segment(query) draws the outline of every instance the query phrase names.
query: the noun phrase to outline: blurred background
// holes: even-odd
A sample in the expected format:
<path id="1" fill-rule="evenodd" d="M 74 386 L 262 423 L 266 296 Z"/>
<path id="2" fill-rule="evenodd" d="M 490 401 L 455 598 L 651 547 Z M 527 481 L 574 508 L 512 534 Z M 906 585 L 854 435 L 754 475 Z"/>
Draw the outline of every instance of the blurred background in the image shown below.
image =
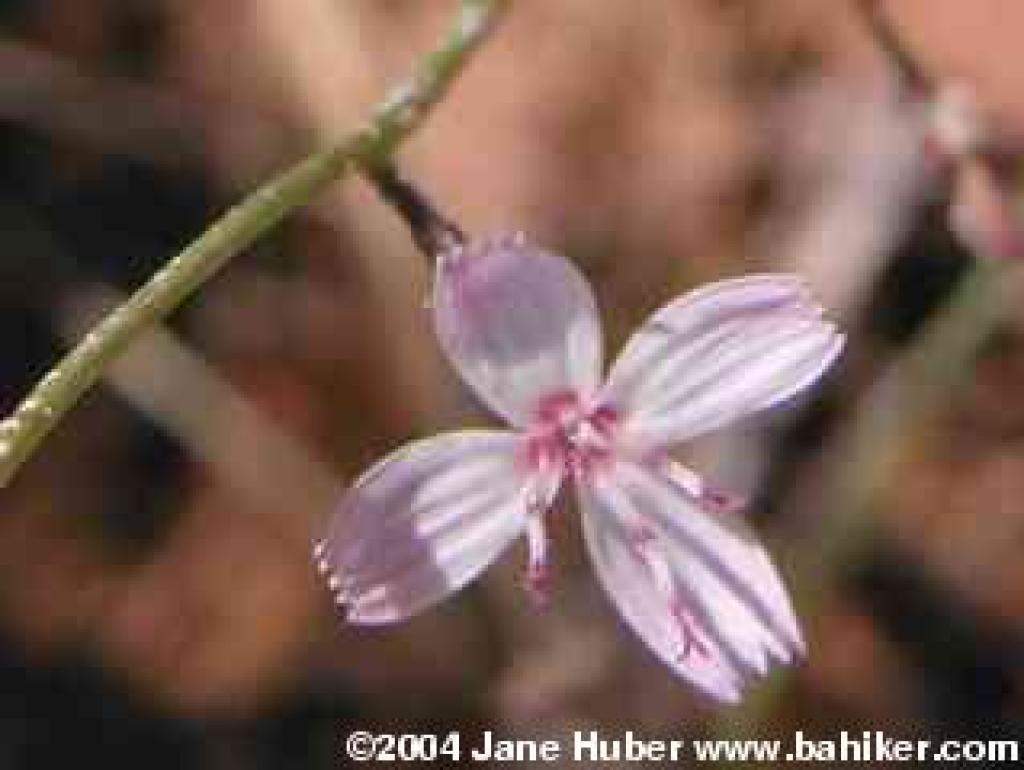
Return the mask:
<path id="1" fill-rule="evenodd" d="M 572 514 L 557 516 L 558 568 L 551 606 L 537 612 L 522 594 L 520 546 L 474 587 L 415 621 L 390 629 L 343 628 L 309 562 L 309 542 L 322 531 L 336 492 L 368 463 L 407 439 L 467 423 L 488 424 L 441 361 L 424 304 L 430 274 L 401 223 L 358 178 L 339 185 L 236 261 L 112 371 L 27 464 L 0 504 L 0 768 L 53 768 L 71 756 L 83 766 L 122 760 L 154 767 L 326 768 L 344 765 L 340 739 L 354 727 L 552 737 L 579 726 L 677 739 L 735 732 L 751 738 L 883 729 L 898 737 L 1024 738 L 1024 337 L 1015 302 L 933 418 L 903 434 L 900 408 L 879 414 L 876 388 L 979 258 L 948 229 L 949 200 L 961 194 L 929 168 L 917 116 L 894 90 L 891 66 L 850 4 L 797 0 L 649 0 L 643 3 L 517 2 L 503 24 L 399 162 L 468 232 L 521 229 L 573 258 L 594 283 L 613 351 L 645 314 L 695 283 L 772 267 L 805 271 L 852 335 L 842 365 L 798 408 L 688 449 L 687 456 L 716 481 L 751 496 L 750 518 L 774 550 L 799 601 L 810 649 L 807 662 L 757 688 L 749 705 L 726 714 L 694 699 L 621 624 L 589 571 Z M 267 175 L 358 125 L 391 82 L 403 76 L 443 30 L 454 3 L 428 0 L 3 0 L 0 5 L 0 406 L 8 412 L 98 312 L 141 282 L 216 215 Z M 982 110 L 1009 135 L 1024 131 L 1024 75 L 1018 48 L 1024 8 L 1013 0 L 890 0 L 884 10 L 908 46 L 930 72 L 968 84 Z M 866 494 L 848 497 L 851 435 L 867 414 L 900 437 L 898 453 Z"/>

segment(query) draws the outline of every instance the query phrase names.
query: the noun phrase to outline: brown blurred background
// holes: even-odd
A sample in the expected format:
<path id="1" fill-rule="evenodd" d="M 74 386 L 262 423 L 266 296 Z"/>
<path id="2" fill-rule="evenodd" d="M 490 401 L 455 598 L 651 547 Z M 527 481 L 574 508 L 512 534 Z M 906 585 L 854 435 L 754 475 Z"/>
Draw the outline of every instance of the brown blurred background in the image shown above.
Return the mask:
<path id="1" fill-rule="evenodd" d="M 236 261 L 120 367 L 110 385 L 87 398 L 2 496 L 0 528 L 0 768 L 55 767 L 70 746 L 78 763 L 134 761 L 153 767 L 331 767 L 341 764 L 340 737 L 353 726 L 477 731 L 544 737 L 581 725 L 681 738 L 718 730 L 722 716 L 689 696 L 621 625 L 589 573 L 571 515 L 561 516 L 555 600 L 539 613 L 521 596 L 518 549 L 474 588 L 401 628 L 366 630 L 341 627 L 306 558 L 336 490 L 370 461 L 410 437 L 487 418 L 474 408 L 438 355 L 423 304 L 429 273 L 399 221 L 355 179 L 345 182 Z M 805 270 L 854 333 L 843 364 L 810 401 L 758 428 L 703 443 L 691 452 L 702 469 L 753 496 L 752 520 L 782 552 L 813 556 L 830 511 L 845 429 L 887 362 L 899 356 L 974 258 L 945 230 L 944 190 L 926 185 L 892 100 L 887 63 L 845 1 L 648 0 L 643 3 L 522 0 L 399 161 L 471 233 L 518 228 L 573 257 L 594 283 L 613 348 L 647 312 L 694 283 L 768 267 Z M 440 33 L 454 4 L 432 0 L 2 0 L 0 55 L 0 406 L 9 410 L 97 309 L 137 285 L 220 211 L 266 175 L 353 127 Z M 815 591 L 814 612 L 804 617 L 810 654 L 767 708 L 749 736 L 884 728 L 901 736 L 1022 737 L 1024 482 L 1024 347 L 1016 318 L 986 345 L 967 386 L 901 459 L 898 473 L 870 507 L 879 524 L 860 556 L 811 589 L 787 566 L 800 595 Z M 1010 131 L 1024 130 L 1024 76 L 1016 35 L 1024 23 L 1024 7 L 1013 0 L 891 0 L 885 9 L 924 67 L 970 84 L 984 110 Z"/>

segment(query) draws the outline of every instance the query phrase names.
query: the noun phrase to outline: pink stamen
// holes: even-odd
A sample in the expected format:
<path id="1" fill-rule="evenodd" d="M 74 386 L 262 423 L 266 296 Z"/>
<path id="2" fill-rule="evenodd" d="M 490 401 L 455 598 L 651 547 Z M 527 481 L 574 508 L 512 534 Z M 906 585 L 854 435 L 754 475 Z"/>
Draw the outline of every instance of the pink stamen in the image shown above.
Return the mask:
<path id="1" fill-rule="evenodd" d="M 543 474 L 555 471 L 561 477 L 570 474 L 578 479 L 587 478 L 612 459 L 611 440 L 619 415 L 610 405 L 602 405 L 588 410 L 579 394 L 568 389 L 550 393 L 538 401 L 520 458 L 526 472 Z M 526 534 L 529 551 L 529 562 L 524 581 L 526 589 L 539 604 L 547 602 L 550 579 L 548 564 L 548 544 L 543 522 L 544 509 L 527 501 L 529 517 Z"/>
<path id="2" fill-rule="evenodd" d="M 710 660 L 711 656 L 709 649 L 701 637 L 695 620 L 682 601 L 676 600 L 671 604 L 670 611 L 677 626 L 680 637 L 679 644 L 678 660 L 683 661 L 692 656 Z"/>
<path id="3" fill-rule="evenodd" d="M 657 532 L 644 521 L 638 521 L 629 528 L 628 536 L 630 545 L 651 574 L 655 585 L 668 605 L 669 613 L 673 621 L 673 630 L 676 638 L 674 646 L 678 648 L 677 658 L 682 661 L 694 654 L 702 658 L 710 659 L 710 651 L 699 632 L 697 624 L 678 592 L 675 576 L 659 545 Z"/>
<path id="4" fill-rule="evenodd" d="M 536 605 L 543 607 L 548 603 L 550 588 L 549 551 L 549 541 L 544 521 L 545 507 L 540 501 L 528 495 L 526 502 L 528 518 L 526 528 L 526 534 L 528 550 L 528 564 L 525 577 L 525 588 Z"/>
<path id="5" fill-rule="evenodd" d="M 553 392 L 540 400 L 534 412 L 534 421 L 528 432 L 528 438 L 524 454 L 526 464 L 535 470 L 546 466 L 559 465 L 565 473 L 584 479 L 610 460 L 612 437 L 619 418 L 615 409 L 607 404 L 587 410 L 579 393 L 567 390 Z"/>
<path id="6" fill-rule="evenodd" d="M 531 562 L 527 569 L 524 582 L 524 587 L 535 607 L 542 609 L 549 604 L 551 591 L 551 571 L 547 563 L 535 564 Z"/>
<path id="7" fill-rule="evenodd" d="M 535 411 L 535 421 L 542 424 L 558 423 L 569 413 L 578 411 L 580 407 L 580 398 L 575 392 L 568 390 L 553 392 L 541 399 Z"/>
<path id="8" fill-rule="evenodd" d="M 740 512 L 747 505 L 747 498 L 742 495 L 710 486 L 696 473 L 685 466 L 672 460 L 669 456 L 662 452 L 649 457 L 648 462 L 658 468 L 706 510 L 713 513 L 726 515 Z"/>
<path id="9" fill-rule="evenodd" d="M 747 501 L 744 496 L 727 491 L 705 487 L 700 498 L 702 505 L 707 509 L 717 514 L 728 515 L 740 512 L 746 505 Z"/>
<path id="10" fill-rule="evenodd" d="M 609 437 L 618 422 L 620 417 L 618 411 L 610 405 L 606 404 L 602 404 L 593 409 L 588 417 L 591 424 L 601 435 Z"/>
<path id="11" fill-rule="evenodd" d="M 629 530 L 629 540 L 630 544 L 641 558 L 646 558 L 644 550 L 646 548 L 657 540 L 657 536 L 653 529 L 645 523 L 638 523 Z"/>

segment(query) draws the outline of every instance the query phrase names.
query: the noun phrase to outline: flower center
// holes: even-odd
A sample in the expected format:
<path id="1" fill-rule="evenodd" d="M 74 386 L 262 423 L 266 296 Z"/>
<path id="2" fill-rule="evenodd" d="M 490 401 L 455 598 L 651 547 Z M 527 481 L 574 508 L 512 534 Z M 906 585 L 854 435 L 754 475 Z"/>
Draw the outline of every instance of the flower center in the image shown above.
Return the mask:
<path id="1" fill-rule="evenodd" d="M 527 460 L 535 470 L 547 470 L 556 467 L 578 479 L 586 477 L 610 459 L 613 435 L 619 418 L 615 409 L 607 405 L 594 406 L 586 403 L 577 392 L 567 390 L 553 393 L 541 399 L 536 409 L 534 418 L 527 432 Z"/>

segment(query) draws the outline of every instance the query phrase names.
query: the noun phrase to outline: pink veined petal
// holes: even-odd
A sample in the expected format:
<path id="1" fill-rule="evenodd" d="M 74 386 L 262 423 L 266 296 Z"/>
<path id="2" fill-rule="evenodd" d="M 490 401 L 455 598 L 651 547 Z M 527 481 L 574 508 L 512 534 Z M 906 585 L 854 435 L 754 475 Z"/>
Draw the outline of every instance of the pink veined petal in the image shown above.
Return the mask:
<path id="1" fill-rule="evenodd" d="M 628 498 L 613 485 L 600 483 L 576 485 L 583 514 L 583 530 L 587 549 L 600 583 L 625 621 L 655 654 L 678 675 L 706 695 L 719 701 L 736 702 L 740 697 L 741 678 L 739 673 L 725 658 L 703 628 L 698 625 L 682 632 L 697 634 L 697 640 L 707 652 L 703 655 L 684 654 L 679 645 L 680 629 L 674 601 L 660 581 L 674 580 L 674 574 L 662 574 L 663 563 L 653 568 L 638 552 L 631 532 L 637 512 Z"/>
<path id="2" fill-rule="evenodd" d="M 347 619 L 355 623 L 378 624 L 401 621 L 443 599 L 475 578 L 526 527 L 525 493 L 532 489 L 530 476 L 523 473 L 517 455 L 522 440 L 516 433 L 497 431 L 461 431 L 415 442 L 398 450 L 368 470 L 344 496 L 329 525 L 328 536 L 315 548 L 317 557 L 340 604 L 347 606 Z"/>
<path id="3" fill-rule="evenodd" d="M 592 394 L 599 385 L 602 361 L 602 335 L 596 306 L 587 282 L 571 262 L 514 238 L 482 240 L 439 257 L 434 293 L 435 323 L 441 346 L 460 375 L 487 405 L 514 426 L 523 427 L 529 423 L 542 397 L 564 391 Z"/>
<path id="4" fill-rule="evenodd" d="M 617 480 L 639 507 L 647 513 L 655 529 L 671 544 L 670 553 L 683 583 L 715 624 L 727 630 L 722 635 L 737 657 L 753 663 L 754 670 L 763 669 L 756 662 L 762 651 L 783 664 L 804 651 L 804 644 L 797 619 L 782 581 L 763 548 L 750 530 L 734 517 L 708 512 L 695 502 L 688 490 L 659 469 L 622 462 L 616 467 Z M 744 651 L 744 645 L 754 643 L 759 652 Z"/>
<path id="5" fill-rule="evenodd" d="M 659 594 L 629 545 L 631 524 L 640 519 L 652 533 L 671 572 L 678 593 L 705 639 L 705 646 L 718 658 L 713 681 L 716 687 L 733 680 L 737 696 L 739 683 L 746 677 L 764 674 L 772 660 L 785 663 L 804 651 L 803 642 L 791 604 L 774 567 L 756 540 L 733 518 L 710 515 L 695 505 L 687 489 L 681 488 L 657 470 L 619 460 L 604 481 L 579 489 L 584 507 L 584 525 L 590 552 L 604 584 L 627 620 L 668 665 L 712 695 L 716 693 L 700 675 L 709 676 L 699 656 L 694 660 L 674 658 L 665 630 L 672 618 L 653 598 Z"/>
<path id="6" fill-rule="evenodd" d="M 840 353 L 844 339 L 831 324 L 821 318 L 821 308 L 812 302 L 805 284 L 796 276 L 765 274 L 718 282 L 685 295 L 656 312 L 629 341 L 613 367 L 600 399 L 614 406 L 622 416 L 620 434 L 625 443 L 642 450 L 661 449 L 783 402 L 816 381 Z"/>

